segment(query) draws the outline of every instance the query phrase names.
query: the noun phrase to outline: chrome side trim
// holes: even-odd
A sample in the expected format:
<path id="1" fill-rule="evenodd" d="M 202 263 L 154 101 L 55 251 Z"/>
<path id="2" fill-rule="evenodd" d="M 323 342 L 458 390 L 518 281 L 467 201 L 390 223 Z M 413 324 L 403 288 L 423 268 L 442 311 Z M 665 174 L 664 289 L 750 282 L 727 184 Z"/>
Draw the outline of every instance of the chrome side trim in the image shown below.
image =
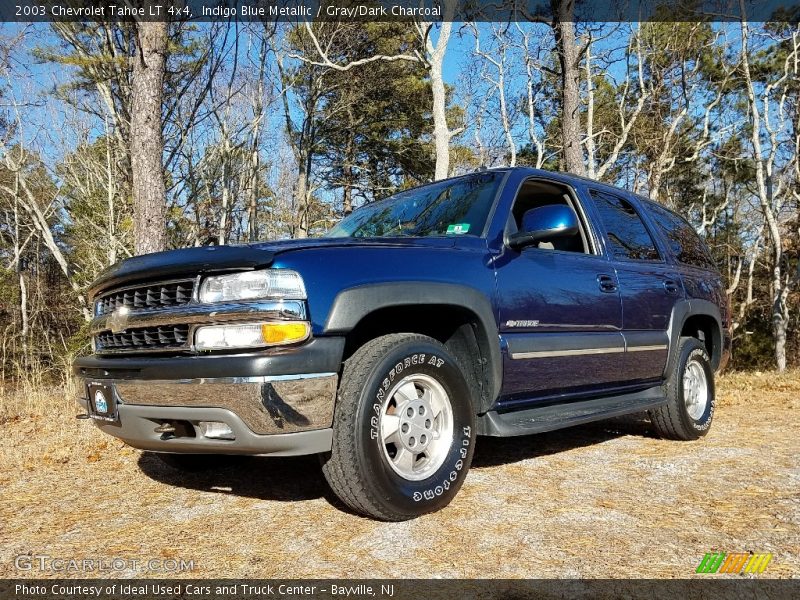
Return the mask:
<path id="1" fill-rule="evenodd" d="M 131 311 L 125 315 L 124 327 L 116 329 L 123 331 L 130 328 L 162 326 L 180 324 L 214 324 L 255 319 L 260 320 L 307 320 L 305 305 L 303 301 L 286 300 L 284 301 L 262 301 L 215 304 L 188 304 L 167 308 Z M 91 323 L 90 332 L 94 334 L 111 330 L 109 319 L 114 313 L 98 316 Z M 143 349 L 142 352 L 149 352 L 151 349 Z"/>
<path id="2" fill-rule="evenodd" d="M 667 350 L 669 345 L 651 345 L 618 347 L 573 349 L 567 350 L 553 350 L 513 353 L 509 356 L 515 360 L 523 359 L 546 358 L 572 356 L 605 354 Z"/>
<path id="3" fill-rule="evenodd" d="M 566 350 L 544 351 L 540 351 L 516 353 L 511 354 L 512 359 L 546 358 L 553 357 L 589 355 L 619 353 L 625 353 L 624 347 L 611 347 L 609 348 L 599 348 L 577 349 Z"/>
<path id="4" fill-rule="evenodd" d="M 252 432 L 260 435 L 288 433 L 328 428 L 332 426 L 338 378 L 336 373 L 315 373 L 296 375 L 274 376 L 207 378 L 172 380 L 102 380 L 108 384 L 112 384 L 121 406 L 146 406 L 163 408 L 164 419 L 169 421 L 170 413 L 168 409 L 207 408 L 225 409 L 235 414 Z"/>
<path id="5" fill-rule="evenodd" d="M 668 350 L 668 345 L 664 344 L 662 345 L 653 345 L 633 346 L 629 346 L 627 350 L 629 352 L 656 351 L 661 350 Z"/>

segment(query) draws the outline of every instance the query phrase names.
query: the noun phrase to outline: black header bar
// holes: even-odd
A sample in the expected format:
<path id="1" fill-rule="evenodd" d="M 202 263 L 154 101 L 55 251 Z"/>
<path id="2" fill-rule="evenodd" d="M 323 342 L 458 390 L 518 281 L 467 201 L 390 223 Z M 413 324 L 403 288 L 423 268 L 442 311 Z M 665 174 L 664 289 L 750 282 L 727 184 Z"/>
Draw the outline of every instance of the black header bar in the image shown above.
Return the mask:
<path id="1" fill-rule="evenodd" d="M 206 22 L 233 20 L 242 22 L 307 21 L 478 21 L 548 21 L 552 19 L 552 0 L 232 0 L 1 0 L 0 5 L 0 21 L 9 22 L 183 20 Z M 581 22 L 700 21 L 739 21 L 742 13 L 739 0 L 574 0 L 574 21 Z M 800 0 L 744 0 L 744 11 L 748 21 L 784 21 L 794 23 L 800 22 Z"/>
<path id="2" fill-rule="evenodd" d="M 316 600 L 413 600 L 498 598 L 509 599 L 535 598 L 542 599 L 603 599 L 696 600 L 749 598 L 767 598 L 774 600 L 797 598 L 800 591 L 800 579 L 791 580 L 727 578 L 712 574 L 688 579 L 656 580 L 651 579 L 525 580 L 324 580 L 283 580 L 121 579 L 0 580 L 0 597 L 4 600 L 225 600 L 269 600 L 281 598 Z"/>

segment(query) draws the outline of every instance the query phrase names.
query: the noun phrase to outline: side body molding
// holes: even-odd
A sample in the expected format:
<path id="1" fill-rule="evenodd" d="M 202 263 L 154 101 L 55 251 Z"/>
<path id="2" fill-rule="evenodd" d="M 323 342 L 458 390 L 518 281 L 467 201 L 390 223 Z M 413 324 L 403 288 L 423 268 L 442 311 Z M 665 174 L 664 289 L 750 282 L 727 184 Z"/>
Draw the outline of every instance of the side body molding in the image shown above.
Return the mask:
<path id="1" fill-rule="evenodd" d="M 480 412 L 487 410 L 499 395 L 502 383 L 502 363 L 497 322 L 489 298 L 483 293 L 473 288 L 456 284 L 421 281 L 405 281 L 388 283 L 372 284 L 346 289 L 338 293 L 333 302 L 323 330 L 323 335 L 341 335 L 351 330 L 366 316 L 375 310 L 401 306 L 453 306 L 465 309 L 477 315 L 479 329 L 476 333 L 480 347 L 486 350 L 486 356 L 481 356 L 487 393 L 481 400 Z"/>
<path id="2" fill-rule="evenodd" d="M 665 379 L 671 376 L 670 366 L 678 347 L 678 340 L 686 320 L 693 316 L 709 316 L 713 318 L 716 325 L 712 332 L 713 337 L 712 341 L 715 351 L 712 357 L 712 365 L 715 370 L 719 367 L 721 354 L 723 350 L 722 325 L 722 320 L 719 307 L 710 301 L 699 299 L 687 299 L 678 301 L 673 308 L 668 331 L 669 339 L 669 351 L 665 373 Z"/>

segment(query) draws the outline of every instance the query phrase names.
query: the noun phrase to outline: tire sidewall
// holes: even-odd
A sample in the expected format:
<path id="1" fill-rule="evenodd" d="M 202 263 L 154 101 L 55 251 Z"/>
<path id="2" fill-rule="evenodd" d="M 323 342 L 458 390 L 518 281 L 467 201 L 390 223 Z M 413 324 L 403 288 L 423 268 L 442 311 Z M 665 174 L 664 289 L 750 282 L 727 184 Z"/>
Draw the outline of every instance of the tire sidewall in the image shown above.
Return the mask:
<path id="1" fill-rule="evenodd" d="M 707 351 L 699 341 L 690 338 L 682 347 L 675 385 L 677 400 L 679 404 L 681 418 L 686 429 L 698 437 L 705 436 L 711 425 L 716 407 L 716 402 L 714 374 Z M 696 360 L 702 367 L 705 373 L 707 386 L 708 400 L 704 413 L 699 419 L 693 419 L 690 415 L 686 406 L 683 385 L 683 377 L 687 366 L 692 360 Z"/>
<path id="2" fill-rule="evenodd" d="M 370 474 L 370 484 L 376 493 L 392 512 L 413 515 L 439 510 L 450 502 L 462 484 L 471 463 L 476 436 L 469 390 L 461 370 L 451 355 L 442 347 L 422 341 L 410 341 L 401 344 L 376 362 L 365 382 L 356 417 L 356 442 L 363 471 Z M 415 374 L 423 374 L 433 378 L 445 389 L 453 411 L 453 442 L 443 463 L 430 477 L 419 481 L 410 481 L 397 474 L 387 462 L 382 445 L 379 426 L 381 410 L 387 394 L 395 384 L 403 378 Z"/>

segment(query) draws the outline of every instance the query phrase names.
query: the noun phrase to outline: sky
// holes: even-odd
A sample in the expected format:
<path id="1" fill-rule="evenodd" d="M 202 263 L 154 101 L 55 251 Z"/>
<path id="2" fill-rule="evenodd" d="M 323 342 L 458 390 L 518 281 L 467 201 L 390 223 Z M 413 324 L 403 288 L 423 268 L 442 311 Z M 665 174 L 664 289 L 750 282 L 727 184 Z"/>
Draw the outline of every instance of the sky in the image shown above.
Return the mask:
<path id="1" fill-rule="evenodd" d="M 57 46 L 58 41 L 49 24 L 0 23 L 0 36 L 11 38 L 22 33 L 27 35 L 25 42 L 14 56 L 15 68 L 27 76 L 27 81 L 22 86 L 17 78 L 11 87 L 17 101 L 34 102 L 43 109 L 37 113 L 40 119 L 23 121 L 23 128 L 26 138 L 38 140 L 37 146 L 46 157 L 49 164 L 57 164 L 64 153 L 76 148 L 76 137 L 80 133 L 77 129 L 63 126 L 69 119 L 62 104 L 50 94 L 54 87 L 68 80 L 71 75 L 69 67 L 57 67 L 47 63 L 43 64 L 32 56 L 31 51 L 34 47 Z M 470 73 L 474 74 L 475 66 L 471 61 L 474 48 L 474 38 L 471 30 L 462 24 L 455 23 L 445 59 L 443 72 L 446 82 L 454 87 L 457 95 L 464 93 L 464 75 Z M 513 71 L 509 77 L 509 99 L 521 98 L 524 81 L 521 72 L 522 68 L 518 61 L 508 66 Z M 594 54 L 599 54 L 611 48 L 623 46 L 627 43 L 628 27 L 622 27 L 622 34 L 597 41 Z M 514 126 L 514 134 L 520 148 L 527 143 L 526 118 L 520 114 Z M 501 133 L 496 112 L 487 115 L 487 137 L 499 138 Z M 605 74 L 619 80 L 625 69 L 623 61 L 610 65 Z M 271 125 L 276 132 L 282 128 L 282 119 L 280 107 L 276 105 L 273 110 Z M 479 27 L 482 37 L 482 46 L 488 47 L 491 23 L 480 23 Z M 95 137 L 103 133 L 103 124 L 95 121 L 88 136 Z M 534 34 L 550 32 L 546 26 L 539 25 Z M 468 129 L 461 139 L 471 138 L 473 131 Z M 546 100 L 550 90 L 544 89 L 541 97 Z M 208 27 L 207 23 L 201 23 L 198 27 Z"/>
<path id="2" fill-rule="evenodd" d="M 25 42 L 14 55 L 14 69 L 25 76 L 12 79 L 11 89 L 16 101 L 34 103 L 48 112 L 41 121 L 23 120 L 23 131 L 28 142 L 37 147 L 49 164 L 57 164 L 63 157 L 64 152 L 77 146 L 70 137 L 77 132 L 57 126 L 67 120 L 62 104 L 50 94 L 55 87 L 68 81 L 71 75 L 70 69 L 43 62 L 32 56 L 31 50 L 36 47 L 58 46 L 58 39 L 48 23 L 0 23 L 0 37 L 10 39 L 25 33 Z M 456 85 L 474 43 L 469 36 L 455 34 L 451 37 L 443 68 L 443 75 L 448 84 Z M 96 137 L 103 134 L 103 123 L 96 123 L 90 137 Z M 452 31 L 458 32 L 460 24 L 456 24 Z M 208 27 L 207 23 L 200 23 L 198 27 Z M 24 78 L 24 85 L 18 82 Z"/>

